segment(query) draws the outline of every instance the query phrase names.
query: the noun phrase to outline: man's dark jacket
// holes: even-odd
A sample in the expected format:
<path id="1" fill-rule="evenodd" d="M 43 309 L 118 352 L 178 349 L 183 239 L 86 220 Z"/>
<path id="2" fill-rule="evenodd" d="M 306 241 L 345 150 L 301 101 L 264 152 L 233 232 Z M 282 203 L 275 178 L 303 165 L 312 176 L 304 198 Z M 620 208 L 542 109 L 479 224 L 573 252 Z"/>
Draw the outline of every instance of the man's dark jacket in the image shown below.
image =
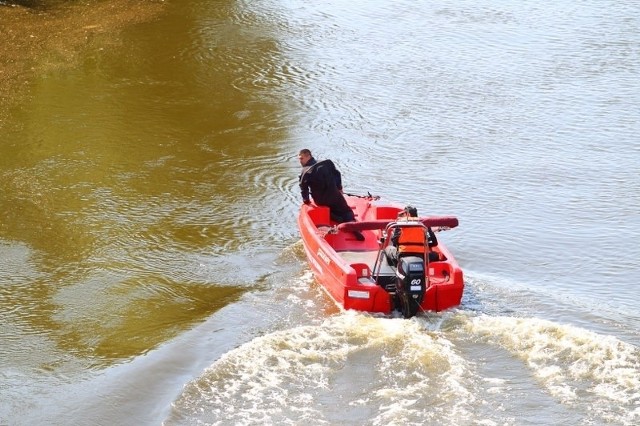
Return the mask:
<path id="1" fill-rule="evenodd" d="M 312 157 L 305 165 L 299 178 L 299 182 L 301 190 L 301 194 L 304 201 L 309 201 L 310 194 L 314 201 L 317 205 L 326 206 L 330 208 L 332 219 L 339 222 L 350 221 L 354 220 L 353 212 L 348 205 L 341 192 L 342 186 L 341 175 L 331 160 L 325 160 L 318 162 Z"/>

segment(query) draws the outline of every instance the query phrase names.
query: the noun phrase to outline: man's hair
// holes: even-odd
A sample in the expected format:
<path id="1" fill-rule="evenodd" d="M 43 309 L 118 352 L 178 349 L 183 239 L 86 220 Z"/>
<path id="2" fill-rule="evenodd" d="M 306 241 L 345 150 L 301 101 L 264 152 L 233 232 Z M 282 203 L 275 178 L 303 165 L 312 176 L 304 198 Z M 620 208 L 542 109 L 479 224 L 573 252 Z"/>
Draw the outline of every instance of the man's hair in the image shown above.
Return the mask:
<path id="1" fill-rule="evenodd" d="M 399 214 L 405 217 L 418 217 L 417 208 L 412 206 L 406 206 L 403 211 Z"/>
<path id="2" fill-rule="evenodd" d="M 311 156 L 312 154 L 310 150 L 308 149 L 303 149 L 301 150 L 300 150 L 299 154 L 302 155 L 307 155 Z"/>

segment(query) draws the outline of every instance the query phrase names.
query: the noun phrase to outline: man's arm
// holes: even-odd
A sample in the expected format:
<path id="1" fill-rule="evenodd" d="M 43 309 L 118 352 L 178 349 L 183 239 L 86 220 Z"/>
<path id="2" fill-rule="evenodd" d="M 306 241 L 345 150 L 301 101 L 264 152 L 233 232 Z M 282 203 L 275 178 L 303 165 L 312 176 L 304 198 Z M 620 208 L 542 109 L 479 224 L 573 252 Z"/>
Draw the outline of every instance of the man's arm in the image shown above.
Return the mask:
<path id="1" fill-rule="evenodd" d="M 299 184 L 301 191 L 301 195 L 304 203 L 306 204 L 310 203 L 309 186 L 309 175 L 306 170 L 305 172 L 304 172 L 300 175 L 299 180 Z"/>

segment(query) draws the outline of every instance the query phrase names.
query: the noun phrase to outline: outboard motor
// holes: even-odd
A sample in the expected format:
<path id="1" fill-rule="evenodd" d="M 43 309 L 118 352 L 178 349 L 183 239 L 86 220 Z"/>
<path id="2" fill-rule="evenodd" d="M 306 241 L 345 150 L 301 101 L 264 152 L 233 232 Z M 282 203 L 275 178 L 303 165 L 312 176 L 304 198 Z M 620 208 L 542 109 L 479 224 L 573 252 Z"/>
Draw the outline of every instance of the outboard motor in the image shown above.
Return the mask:
<path id="1" fill-rule="evenodd" d="M 396 272 L 396 294 L 402 313 L 405 318 L 409 318 L 415 316 L 419 309 L 424 297 L 426 289 L 426 279 L 423 258 L 416 256 L 404 256 L 399 259 Z"/>

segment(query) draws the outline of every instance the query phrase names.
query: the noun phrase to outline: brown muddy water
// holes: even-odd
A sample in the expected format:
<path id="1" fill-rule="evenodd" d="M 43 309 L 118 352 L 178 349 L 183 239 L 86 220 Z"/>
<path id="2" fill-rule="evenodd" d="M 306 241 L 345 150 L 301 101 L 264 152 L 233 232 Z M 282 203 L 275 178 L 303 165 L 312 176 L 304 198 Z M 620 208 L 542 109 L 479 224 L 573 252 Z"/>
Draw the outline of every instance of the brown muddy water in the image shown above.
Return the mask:
<path id="1" fill-rule="evenodd" d="M 8 109 L 18 100 L 27 95 L 29 80 L 45 72 L 77 65 L 78 55 L 89 45 L 96 36 L 102 36 L 102 40 L 118 46 L 118 33 L 128 26 L 154 19 L 163 10 L 163 2 L 159 0 L 133 0 L 86 1 L 45 0 L 17 2 L 5 1 L 0 2 L 0 78 L 0 125 L 5 124 Z"/>

